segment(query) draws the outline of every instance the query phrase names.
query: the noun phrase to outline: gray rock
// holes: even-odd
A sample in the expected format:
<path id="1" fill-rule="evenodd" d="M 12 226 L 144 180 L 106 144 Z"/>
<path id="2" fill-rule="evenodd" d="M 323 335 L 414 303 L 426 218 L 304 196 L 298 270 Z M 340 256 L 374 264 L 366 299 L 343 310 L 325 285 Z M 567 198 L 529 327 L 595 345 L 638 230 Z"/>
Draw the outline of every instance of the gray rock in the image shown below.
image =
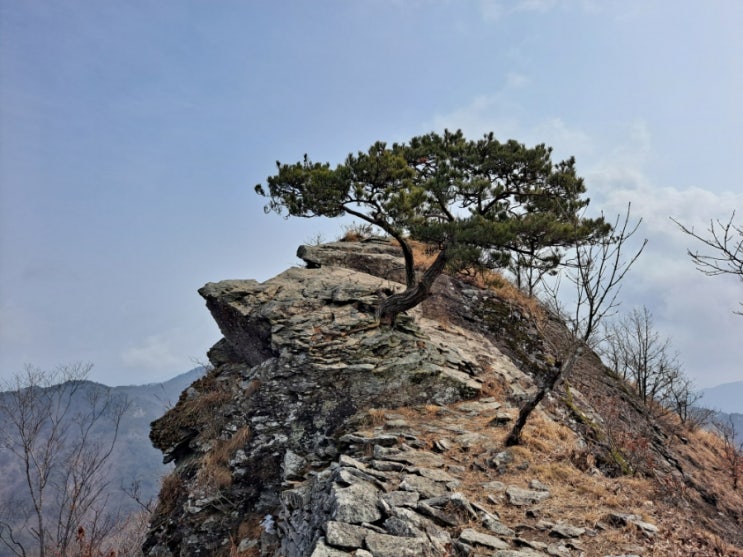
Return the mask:
<path id="1" fill-rule="evenodd" d="M 327 544 L 337 547 L 344 548 L 358 548 L 363 547 L 365 537 L 370 531 L 364 527 L 335 521 L 328 521 L 325 526 L 326 540 Z"/>
<path id="2" fill-rule="evenodd" d="M 431 545 L 427 538 L 411 538 L 374 533 L 370 533 L 366 538 L 367 549 L 376 557 L 419 557 L 426 554 L 426 552 L 431 550 Z"/>
<path id="3" fill-rule="evenodd" d="M 327 546 L 324 539 L 320 538 L 316 543 L 315 547 L 309 557 L 346 557 L 352 555 L 352 553 L 348 553 L 331 547 Z"/>
<path id="4" fill-rule="evenodd" d="M 460 540 L 469 545 L 478 546 L 476 545 L 487 547 L 491 549 L 508 549 L 509 544 L 497 537 L 477 531 L 471 528 L 468 528 L 463 530 L 459 538 Z"/>
<path id="5" fill-rule="evenodd" d="M 504 483 L 497 481 L 492 481 L 482 484 L 483 489 L 500 493 L 505 491 L 507 487 Z"/>
<path id="6" fill-rule="evenodd" d="M 631 524 L 640 529 L 643 533 L 649 537 L 654 537 L 659 531 L 658 527 L 650 523 L 643 521 L 640 516 L 632 514 L 618 513 L 609 513 L 604 519 L 613 526 L 618 526 L 622 527 Z"/>
<path id="7" fill-rule="evenodd" d="M 283 476 L 284 480 L 292 480 L 301 479 L 303 475 L 303 472 L 307 464 L 306 459 L 290 450 L 287 450 L 284 456 L 283 465 Z"/>
<path id="8" fill-rule="evenodd" d="M 426 536 L 425 532 L 417 528 L 409 521 L 394 516 L 385 520 L 384 527 L 387 533 L 391 535 L 406 537 L 423 538 Z"/>
<path id="9" fill-rule="evenodd" d="M 420 497 L 420 493 L 413 491 L 393 491 L 381 495 L 381 499 L 392 507 L 415 507 Z"/>
<path id="10" fill-rule="evenodd" d="M 508 549 L 509 550 L 499 550 L 493 553 L 490 557 L 544 557 L 545 553 L 537 551 L 530 549 L 512 550 Z"/>
<path id="11" fill-rule="evenodd" d="M 574 538 L 582 536 L 586 532 L 585 528 L 578 527 L 567 524 L 562 523 L 558 523 L 551 528 L 550 534 L 551 536 L 569 539 L 570 538 Z"/>
<path id="12" fill-rule="evenodd" d="M 375 457 L 385 460 L 389 460 L 395 462 L 402 462 L 415 467 L 438 468 L 442 467 L 444 463 L 443 459 L 440 455 L 426 451 L 408 450 L 395 453 L 391 452 L 383 454 L 378 457 L 375 451 Z"/>
<path id="13" fill-rule="evenodd" d="M 550 493 L 547 491 L 541 491 L 525 489 L 514 486 L 510 486 L 505 490 L 510 504 L 517 506 L 526 506 L 538 503 L 550 497 Z"/>
<path id="14" fill-rule="evenodd" d="M 544 491 L 548 492 L 550 488 L 547 485 L 536 479 L 532 479 L 529 483 L 529 488 L 535 490 L 540 491 Z"/>
<path id="15" fill-rule="evenodd" d="M 434 449 L 440 452 L 445 452 L 449 450 L 454 446 L 452 442 L 446 438 L 442 438 L 434 442 Z"/>
<path id="16" fill-rule="evenodd" d="M 351 445 L 353 444 L 366 445 L 379 445 L 385 447 L 394 446 L 398 444 L 398 438 L 393 435 L 386 434 L 367 437 L 356 433 L 342 435 L 339 439 L 339 443 Z"/>
<path id="17" fill-rule="evenodd" d="M 499 520 L 490 513 L 484 515 L 482 519 L 482 523 L 483 527 L 496 534 L 500 536 L 504 536 L 511 537 L 515 535 L 515 531 L 505 525 Z"/>
<path id="18" fill-rule="evenodd" d="M 414 471 L 424 477 L 432 480 L 438 482 L 442 482 L 446 483 L 451 482 L 459 482 L 459 480 L 451 475 L 444 471 L 439 469 L 423 468 L 416 468 Z"/>
<path id="19" fill-rule="evenodd" d="M 464 523 L 465 521 L 464 517 L 438 509 L 429 505 L 424 502 L 420 502 L 415 509 L 420 512 L 420 513 L 430 517 L 440 524 L 447 526 L 455 527 Z"/>
<path id="20" fill-rule="evenodd" d="M 399 490 L 416 492 L 425 498 L 429 498 L 438 497 L 444 495 L 448 490 L 446 486 L 440 482 L 435 481 L 424 477 L 412 474 L 405 474 L 399 486 Z"/>
<path id="21" fill-rule="evenodd" d="M 338 521 L 353 524 L 360 524 L 364 522 L 375 522 L 381 518 L 381 514 L 377 506 L 377 498 L 378 490 L 373 486 L 365 482 L 362 482 L 343 488 L 333 485 L 331 494 L 333 499 L 332 509 L 330 516 Z"/>

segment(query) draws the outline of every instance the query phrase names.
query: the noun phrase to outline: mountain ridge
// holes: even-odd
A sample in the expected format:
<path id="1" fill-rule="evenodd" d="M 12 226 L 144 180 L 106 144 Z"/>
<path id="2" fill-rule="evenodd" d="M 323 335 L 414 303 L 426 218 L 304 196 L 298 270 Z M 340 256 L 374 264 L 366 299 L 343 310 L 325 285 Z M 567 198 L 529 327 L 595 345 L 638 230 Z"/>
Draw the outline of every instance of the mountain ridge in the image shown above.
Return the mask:
<path id="1" fill-rule="evenodd" d="M 205 372 L 201 366 L 160 383 L 112 387 L 90 380 L 79 381 L 80 385 L 71 401 L 78 410 L 85 410 L 91 399 L 91 392 L 97 392 L 102 397 L 108 393 L 114 397 L 123 395 L 129 403 L 129 407 L 122 417 L 117 440 L 104 472 L 109 488 L 107 492 L 107 507 L 115 514 L 120 511 L 125 515 L 137 508 L 137 504 L 122 490 L 136 483 L 140 502 L 154 501 L 159 490 L 161 477 L 170 469 L 162 461 L 161 453 L 151 446 L 148 436 L 150 422 L 158 417 L 176 402 L 180 393 Z M 17 460 L 9 451 L 0 451 L 0 468 L 3 477 L 0 486 L 0 500 L 22 502 L 28 500 L 27 487 Z M 100 420 L 94 428 L 97 439 L 108 439 L 112 434 L 108 421 Z M 0 556 L 8 555 L 5 546 L 0 545 Z M 9 524 L 13 524 L 13 517 L 2 517 Z M 64 383 L 46 388 L 65 388 Z M 10 396 L 8 392 L 0 392 L 0 397 Z"/>
<path id="2" fill-rule="evenodd" d="M 743 414 L 743 380 L 725 383 L 712 387 L 702 389 L 699 391 L 702 397 L 698 403 L 701 406 L 727 413 Z"/>
<path id="3" fill-rule="evenodd" d="M 340 556 L 499 555 L 512 557 L 543 555 L 741 555 L 741 494 L 731 491 L 715 436 L 702 430 L 687 430 L 667 415 L 661 420 L 590 351 L 581 355 L 571 376 L 543 401 L 526 427 L 522 446 L 505 447 L 504 438 L 521 405 L 536 393 L 541 378 L 562 356 L 571 339 L 565 325 L 507 287 L 486 288 L 471 279 L 444 275 L 435 283 L 433 296 L 389 328 L 374 323 L 374 306 L 381 292 L 399 291 L 402 266 L 396 247 L 385 241 L 347 242 L 299 248 L 308 268 L 293 268 L 268 281 L 236 280 L 207 284 L 200 292 L 224 336 L 207 354 L 215 368 L 184 392 L 175 406 L 152 424 L 151 440 L 176 467 L 164 482 L 145 548 L 146 555 Z"/>

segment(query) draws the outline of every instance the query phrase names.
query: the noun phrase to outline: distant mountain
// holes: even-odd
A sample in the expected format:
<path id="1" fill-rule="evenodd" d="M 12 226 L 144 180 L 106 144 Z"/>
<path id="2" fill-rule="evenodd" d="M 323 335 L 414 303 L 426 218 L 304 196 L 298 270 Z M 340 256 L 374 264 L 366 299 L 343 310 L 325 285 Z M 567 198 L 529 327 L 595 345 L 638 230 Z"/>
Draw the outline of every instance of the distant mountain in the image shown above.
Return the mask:
<path id="1" fill-rule="evenodd" d="M 743 381 L 737 381 L 701 390 L 702 398 L 697 405 L 727 413 L 734 413 L 743 414 Z"/>
<path id="2" fill-rule="evenodd" d="M 161 451 L 153 447 L 149 439 L 150 423 L 159 417 L 177 402 L 181 392 L 204 373 L 203 367 L 198 367 L 165 382 L 134 386 L 123 386 L 111 388 L 114 395 L 126 395 L 130 406 L 121 424 L 117 443 L 115 447 L 110 470 L 114 486 L 127 486 L 133 481 L 139 481 L 144 498 L 155 497 L 159 490 L 159 482 L 161 477 L 170 467 L 163 464 Z"/>
<path id="3" fill-rule="evenodd" d="M 132 509 L 137 505 L 119 488 L 128 487 L 135 481 L 139 483 L 141 500 L 148 500 L 157 496 L 161 478 L 170 468 L 162 463 L 162 453 L 153 447 L 149 439 L 150 423 L 164 414 L 167 409 L 175 405 L 181 392 L 204 373 L 203 367 L 198 367 L 165 382 L 136 386 L 110 387 L 86 380 L 77 390 L 72 401 L 75 409 L 84 409 L 90 405 L 91 396 L 98 392 L 103 393 L 108 390 L 114 396 L 125 396 L 130 404 L 121 421 L 116 444 L 106 472 L 111 490 L 109 502 L 112 508 Z M 17 460 L 6 450 L 0 449 L 0 501 L 23 500 L 25 487 Z M 96 425 L 95 434 L 99 439 L 110 438 L 110 424 L 102 420 Z M 8 392 L 0 392 L 0 397 L 8 396 Z"/>

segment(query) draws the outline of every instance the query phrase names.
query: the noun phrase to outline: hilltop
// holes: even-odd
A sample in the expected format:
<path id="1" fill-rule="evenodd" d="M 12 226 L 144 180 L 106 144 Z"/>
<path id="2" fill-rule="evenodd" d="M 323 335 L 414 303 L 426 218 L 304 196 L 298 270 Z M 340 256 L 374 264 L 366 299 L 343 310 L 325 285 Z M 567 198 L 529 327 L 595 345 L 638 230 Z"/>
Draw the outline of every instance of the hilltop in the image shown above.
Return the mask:
<path id="1" fill-rule="evenodd" d="M 727 383 L 708 388 L 702 389 L 701 392 L 702 397 L 699 403 L 703 406 L 724 412 L 730 414 L 743 414 L 743 381 L 736 381 L 738 382 Z"/>
<path id="2" fill-rule="evenodd" d="M 432 297 L 399 319 L 392 329 L 373 322 L 377 296 L 403 288 L 403 266 L 396 247 L 383 239 L 299 247 L 306 268 L 292 268 L 269 281 L 233 280 L 207 284 L 200 292 L 224 336 L 207 354 L 215 368 L 184 391 L 176 406 L 152 424 L 151 440 L 176 467 L 164 481 L 144 552 L 151 557 L 209 555 L 338 557 L 348 555 L 382 557 L 464 555 L 524 556 L 743 555 L 743 495 L 731 489 L 719 440 L 710 433 L 683 427 L 670 415 L 652 411 L 589 350 L 583 353 L 569 378 L 544 400 L 525 428 L 523 445 L 507 448 L 503 442 L 520 407 L 536 391 L 540 376 L 559 363 L 570 338 L 563 324 L 533 300 L 526 298 L 504 281 L 487 287 L 473 277 L 440 276 Z"/>

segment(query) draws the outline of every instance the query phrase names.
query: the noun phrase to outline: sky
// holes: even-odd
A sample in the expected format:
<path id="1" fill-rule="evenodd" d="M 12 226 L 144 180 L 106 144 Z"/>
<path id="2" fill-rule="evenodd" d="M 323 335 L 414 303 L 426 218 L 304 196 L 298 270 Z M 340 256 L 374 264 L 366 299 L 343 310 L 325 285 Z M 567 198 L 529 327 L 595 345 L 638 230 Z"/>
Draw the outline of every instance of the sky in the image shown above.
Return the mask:
<path id="1" fill-rule="evenodd" d="M 350 222 L 326 219 L 285 219 L 262 211 L 265 201 L 252 190 L 275 170 L 275 161 L 295 162 L 306 153 L 314 160 L 335 163 L 379 140 L 392 143 L 433 131 L 461 129 L 472 140 L 491 130 L 500 139 L 553 146 L 555 161 L 575 155 L 577 172 L 585 178 L 592 210 L 614 217 L 630 204 L 633 218 L 643 218 L 636 240 L 649 239 L 645 252 L 626 279 L 621 294 L 623 313 L 644 305 L 652 312 L 656 329 L 671 340 L 687 375 L 701 388 L 743 379 L 743 318 L 732 314 L 743 299 L 743 283 L 734 276 L 706 277 L 697 271 L 684 252 L 694 244 L 668 217 L 703 231 L 713 218 L 726 222 L 737 208 L 736 222 L 743 225 L 743 33 L 743 4 L 737 0 L 375 0 L 262 1 L 131 0 L 124 2 L 85 0 L 19 2 L 0 0 L 0 380 L 31 365 L 44 369 L 79 361 L 94 363 L 91 379 L 112 385 L 160 382 L 194 367 L 221 336 L 196 290 L 207 282 L 238 278 L 266 280 L 300 261 L 294 255 L 300 243 L 337 239 Z"/>

